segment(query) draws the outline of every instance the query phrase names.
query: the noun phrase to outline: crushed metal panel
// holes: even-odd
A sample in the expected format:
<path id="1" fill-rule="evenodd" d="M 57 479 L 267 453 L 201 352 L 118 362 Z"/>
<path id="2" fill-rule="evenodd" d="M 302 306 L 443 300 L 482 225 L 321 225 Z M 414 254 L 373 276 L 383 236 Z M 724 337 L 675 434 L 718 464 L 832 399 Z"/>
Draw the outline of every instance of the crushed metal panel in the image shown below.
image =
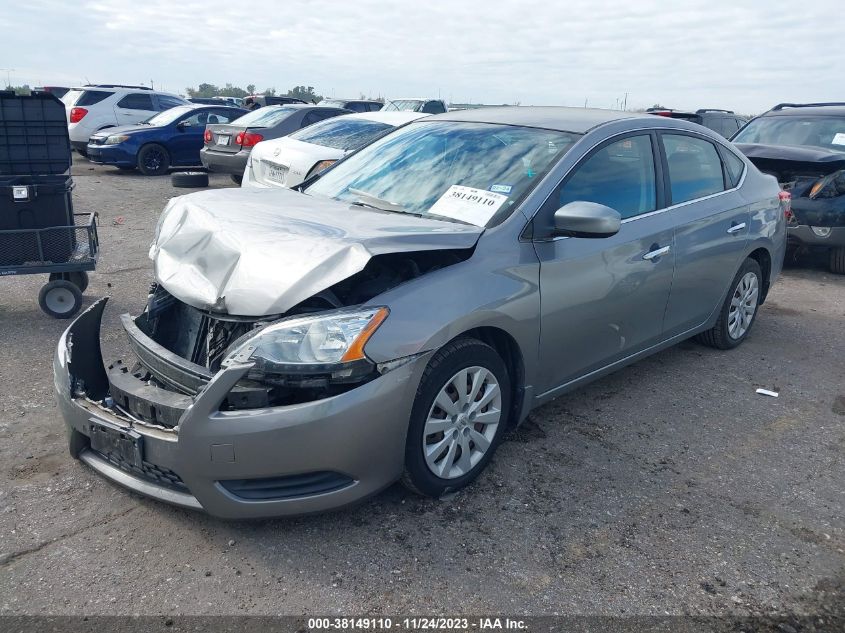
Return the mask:
<path id="1" fill-rule="evenodd" d="M 162 214 L 150 252 L 157 280 L 175 297 L 197 308 L 246 316 L 259 316 L 283 313 L 302 301 L 362 270 L 371 257 L 379 254 L 434 250 L 472 248 L 484 229 L 464 224 L 358 207 L 285 189 L 222 189 L 191 194 L 173 199 Z"/>

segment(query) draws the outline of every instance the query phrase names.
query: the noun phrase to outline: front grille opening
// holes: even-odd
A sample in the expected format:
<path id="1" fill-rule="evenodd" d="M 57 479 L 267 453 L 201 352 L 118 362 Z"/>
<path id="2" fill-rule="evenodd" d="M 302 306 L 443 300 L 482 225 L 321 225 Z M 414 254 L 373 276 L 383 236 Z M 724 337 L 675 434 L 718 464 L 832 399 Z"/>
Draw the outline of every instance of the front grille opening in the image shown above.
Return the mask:
<path id="1" fill-rule="evenodd" d="M 188 493 L 189 491 L 187 487 L 179 476 L 174 472 L 166 468 L 144 461 L 140 468 L 126 461 L 118 455 L 113 453 L 106 454 L 90 449 L 94 454 L 125 472 L 138 478 L 153 484 L 179 492 Z"/>
<path id="2" fill-rule="evenodd" d="M 354 484 L 354 480 L 346 475 L 329 471 L 320 471 L 309 473 L 267 478 L 224 480 L 218 482 L 222 487 L 233 495 L 241 499 L 255 501 L 287 500 L 338 491 Z"/>

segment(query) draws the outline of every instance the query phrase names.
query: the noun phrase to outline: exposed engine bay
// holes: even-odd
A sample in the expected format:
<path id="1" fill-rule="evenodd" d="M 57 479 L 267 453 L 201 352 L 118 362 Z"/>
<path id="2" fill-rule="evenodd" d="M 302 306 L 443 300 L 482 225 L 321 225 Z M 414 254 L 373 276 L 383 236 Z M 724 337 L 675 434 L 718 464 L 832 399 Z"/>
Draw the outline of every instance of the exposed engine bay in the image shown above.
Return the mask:
<path id="1" fill-rule="evenodd" d="M 140 381 L 160 392 L 170 392 L 180 402 L 197 394 L 219 369 L 235 342 L 280 319 L 358 305 L 398 285 L 468 258 L 473 249 L 384 254 L 373 257 L 362 271 L 320 292 L 283 314 L 253 318 L 216 313 L 198 309 L 175 298 L 161 284 L 153 284 L 144 313 L 133 319 L 125 316 L 124 324 L 139 361 L 132 369 L 117 362 L 109 368 L 112 399 L 132 416 L 150 423 L 171 427 L 177 423 L 181 408 L 177 406 L 169 412 L 166 402 L 153 406 L 131 397 L 132 389 L 121 389 L 121 381 Z M 364 359 L 341 372 L 331 370 L 292 375 L 252 372 L 230 394 L 223 408 L 236 409 L 258 408 L 311 401 L 344 392 L 379 375 L 379 367 Z"/>

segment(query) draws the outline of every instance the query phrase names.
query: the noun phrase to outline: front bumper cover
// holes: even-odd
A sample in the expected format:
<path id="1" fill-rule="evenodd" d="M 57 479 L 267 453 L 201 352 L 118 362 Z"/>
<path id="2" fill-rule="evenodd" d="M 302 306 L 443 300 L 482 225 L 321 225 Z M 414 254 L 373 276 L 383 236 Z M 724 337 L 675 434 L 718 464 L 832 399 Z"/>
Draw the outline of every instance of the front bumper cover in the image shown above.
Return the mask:
<path id="1" fill-rule="evenodd" d="M 77 318 L 60 338 L 54 361 L 54 379 L 58 403 L 69 434 L 71 453 L 112 481 L 153 498 L 227 518 L 253 518 L 321 512 L 352 504 L 373 494 L 397 480 L 402 472 L 406 432 L 416 388 L 428 357 L 425 354 L 343 394 L 307 403 L 260 409 L 221 411 L 219 406 L 251 366 L 247 363 L 218 371 L 196 397 L 185 396 L 185 408 L 175 429 L 148 423 L 110 407 L 104 397 L 112 387 L 102 361 L 99 340 L 100 321 L 107 300 L 102 298 Z M 91 449 L 92 426 L 114 428 L 143 438 L 143 459 L 131 465 Z M 231 492 L 248 489 L 287 490 L 285 498 L 257 499 Z M 347 483 L 315 494 L 313 481 L 326 480 L 327 473 L 337 475 L 334 480 Z M 145 383 L 119 387 L 143 399 Z M 289 482 L 310 480 L 310 487 L 297 487 Z M 290 490 L 307 492 L 290 496 Z"/>

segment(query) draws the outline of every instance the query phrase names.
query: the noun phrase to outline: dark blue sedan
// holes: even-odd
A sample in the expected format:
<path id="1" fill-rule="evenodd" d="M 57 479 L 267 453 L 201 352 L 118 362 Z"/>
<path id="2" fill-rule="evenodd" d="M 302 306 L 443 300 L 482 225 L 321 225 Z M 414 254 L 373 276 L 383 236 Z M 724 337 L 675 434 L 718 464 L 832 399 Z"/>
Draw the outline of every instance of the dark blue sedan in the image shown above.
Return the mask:
<path id="1" fill-rule="evenodd" d="M 249 111 L 229 106 L 186 105 L 172 108 L 156 115 L 137 125 L 108 128 L 100 131 L 90 137 L 87 147 L 87 156 L 92 162 L 115 166 L 122 169 L 137 169 L 146 175 L 165 175 L 171 167 L 191 167 L 200 165 L 200 151 L 204 143 L 204 133 L 207 124 L 226 123 L 233 121 Z"/>

